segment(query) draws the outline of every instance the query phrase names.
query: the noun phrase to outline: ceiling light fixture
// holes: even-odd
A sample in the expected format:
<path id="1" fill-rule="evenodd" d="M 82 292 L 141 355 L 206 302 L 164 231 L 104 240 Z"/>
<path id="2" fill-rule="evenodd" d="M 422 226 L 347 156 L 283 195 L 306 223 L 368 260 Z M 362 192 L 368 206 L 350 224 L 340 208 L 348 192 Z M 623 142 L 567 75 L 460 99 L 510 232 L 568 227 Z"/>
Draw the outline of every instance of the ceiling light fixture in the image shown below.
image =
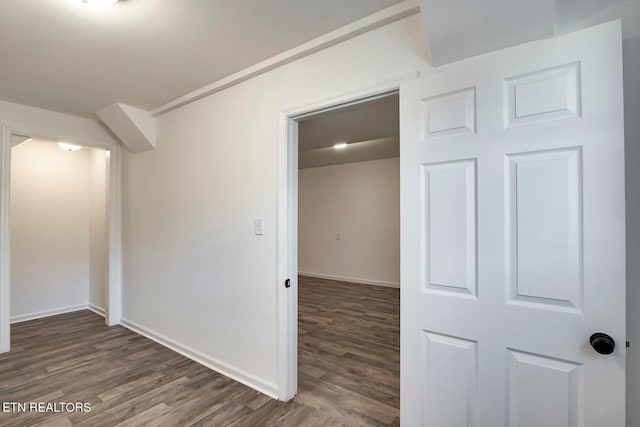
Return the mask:
<path id="1" fill-rule="evenodd" d="M 64 149 L 66 151 L 73 152 L 82 149 L 82 147 L 80 146 L 75 145 L 67 143 L 61 142 L 58 143 L 58 144 L 60 148 Z"/>
<path id="2" fill-rule="evenodd" d="M 338 143 L 333 146 L 336 149 L 341 150 L 347 147 L 348 144 L 345 142 L 340 142 L 342 143 Z"/>
<path id="3" fill-rule="evenodd" d="M 119 1 L 120 0 L 82 0 L 85 4 L 93 6 L 104 6 L 113 4 Z"/>

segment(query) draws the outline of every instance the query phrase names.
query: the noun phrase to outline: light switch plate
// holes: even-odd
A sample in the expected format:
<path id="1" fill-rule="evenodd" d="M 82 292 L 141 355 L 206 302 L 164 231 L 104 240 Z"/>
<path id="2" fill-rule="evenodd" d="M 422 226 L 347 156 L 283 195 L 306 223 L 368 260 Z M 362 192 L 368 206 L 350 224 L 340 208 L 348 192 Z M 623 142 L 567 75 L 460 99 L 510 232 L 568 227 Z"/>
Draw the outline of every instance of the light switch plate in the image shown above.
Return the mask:
<path id="1" fill-rule="evenodd" d="M 257 218 L 255 219 L 254 220 L 254 234 L 257 235 L 262 235 L 264 234 L 263 230 L 264 220 L 261 218 Z"/>

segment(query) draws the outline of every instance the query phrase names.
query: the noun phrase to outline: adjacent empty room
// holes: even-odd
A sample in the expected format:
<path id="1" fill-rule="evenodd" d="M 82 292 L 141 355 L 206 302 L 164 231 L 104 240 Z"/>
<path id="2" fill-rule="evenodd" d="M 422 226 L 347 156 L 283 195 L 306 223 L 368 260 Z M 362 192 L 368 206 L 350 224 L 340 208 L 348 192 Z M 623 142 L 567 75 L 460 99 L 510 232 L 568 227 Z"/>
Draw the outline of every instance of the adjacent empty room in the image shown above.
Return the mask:
<path id="1" fill-rule="evenodd" d="M 11 318 L 12 324 L 69 312 L 91 309 L 104 316 L 106 303 L 107 267 L 107 195 L 108 151 L 14 136 L 14 145 L 11 151 Z"/>
<path id="2" fill-rule="evenodd" d="M 304 117 L 298 121 L 298 284 L 299 306 L 298 401 L 317 407 L 332 405 L 334 418 L 348 424 L 366 423 L 388 425 L 399 422 L 400 313 L 400 179 L 398 94 L 391 94 Z"/>

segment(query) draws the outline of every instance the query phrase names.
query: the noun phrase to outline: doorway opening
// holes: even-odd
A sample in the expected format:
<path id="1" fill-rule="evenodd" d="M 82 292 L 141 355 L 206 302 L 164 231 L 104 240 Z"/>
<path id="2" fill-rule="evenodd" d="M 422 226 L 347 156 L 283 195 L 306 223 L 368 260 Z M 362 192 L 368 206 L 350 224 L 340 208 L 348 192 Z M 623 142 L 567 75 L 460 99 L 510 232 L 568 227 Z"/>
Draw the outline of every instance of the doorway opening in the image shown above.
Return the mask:
<path id="1" fill-rule="evenodd" d="M 280 356 L 280 400 L 289 400 L 295 398 L 313 406 L 314 397 L 341 409 L 341 401 L 330 401 L 346 393 L 361 404 L 362 414 L 353 413 L 354 402 L 344 402 L 344 411 L 338 409 L 335 416 L 374 417 L 379 424 L 392 424 L 399 420 L 400 226 L 399 113 L 399 97 L 396 85 L 351 94 L 344 98 L 329 100 L 323 105 L 303 107 L 285 114 L 287 147 L 281 158 L 286 165 L 285 197 L 281 198 L 280 235 L 280 269 L 289 281 L 280 294 L 281 351 Z"/>
<path id="2" fill-rule="evenodd" d="M 107 207 L 109 150 L 47 141 L 14 137 L 15 143 L 11 150 L 10 226 L 11 230 L 11 323 L 14 324 L 70 312 L 89 309 L 105 317 L 107 270 Z"/>
<path id="3" fill-rule="evenodd" d="M 62 143 L 60 138 L 37 131 L 4 127 L 0 136 L 2 185 L 0 193 L 0 352 L 9 352 L 11 340 L 11 324 L 82 310 L 91 310 L 104 317 L 107 325 L 119 324 L 121 310 L 120 295 L 121 278 L 120 175 L 120 148 L 107 143 L 71 141 Z"/>

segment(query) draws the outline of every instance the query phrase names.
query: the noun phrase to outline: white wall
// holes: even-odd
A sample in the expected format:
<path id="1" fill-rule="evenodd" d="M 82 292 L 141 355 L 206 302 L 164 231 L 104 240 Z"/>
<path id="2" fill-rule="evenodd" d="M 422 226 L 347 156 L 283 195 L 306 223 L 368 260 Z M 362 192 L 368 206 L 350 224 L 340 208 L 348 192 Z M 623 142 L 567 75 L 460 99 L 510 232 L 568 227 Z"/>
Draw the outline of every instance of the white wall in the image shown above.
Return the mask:
<path id="1" fill-rule="evenodd" d="M 255 386 L 274 393 L 277 387 L 276 248 L 277 176 L 277 147 L 280 129 L 279 115 L 282 110 L 323 97 L 398 77 L 427 65 L 425 37 L 419 15 L 415 15 L 314 54 L 158 117 L 158 142 L 155 150 L 135 155 L 126 153 L 123 160 L 123 246 L 125 263 L 123 270 L 123 318 L 199 353 L 200 358 L 240 375 Z M 253 220 L 257 217 L 264 218 L 264 236 L 253 235 Z"/>
<path id="2" fill-rule="evenodd" d="M 107 158 L 104 150 L 89 150 L 90 174 L 89 178 L 90 198 L 90 238 L 89 305 L 103 313 L 106 305 L 107 252 L 108 248 L 107 233 L 107 207 L 106 203 L 107 193 Z"/>
<path id="3" fill-rule="evenodd" d="M 12 150 L 11 187 L 11 315 L 14 320 L 36 313 L 53 311 L 87 304 L 89 292 L 89 152 L 85 150 L 74 152 L 63 151 L 56 144 L 36 141 L 18 146 Z"/>
<path id="4" fill-rule="evenodd" d="M 123 314 L 125 318 L 184 347 L 197 351 L 200 357 L 220 362 L 230 371 L 248 374 L 252 385 L 273 389 L 277 380 L 276 281 L 276 233 L 278 117 L 282 110 L 328 96 L 386 80 L 428 66 L 426 40 L 419 16 L 415 15 L 365 34 L 182 107 L 158 118 L 158 144 L 155 150 L 136 155 L 125 153 L 123 161 L 123 247 L 125 264 L 123 270 Z M 252 235 L 254 217 L 265 218 L 265 236 Z M 627 73 L 627 90 L 634 83 L 629 83 L 639 72 Z M 638 335 L 640 322 L 634 322 L 629 334 Z M 630 51 L 628 42 L 624 53 L 627 70 Z M 635 378 L 628 385 L 640 389 Z M 627 185 L 630 191 L 639 185 L 635 182 Z M 630 411 L 640 406 L 630 401 Z M 629 121 L 638 122 L 636 112 Z"/>
<path id="5" fill-rule="evenodd" d="M 626 172 L 627 220 L 627 317 L 628 339 L 631 343 L 631 347 L 627 353 L 627 427 L 634 427 L 640 425 L 640 264 L 640 133 L 640 36 L 632 39 L 625 40 L 623 44 L 624 64 L 625 108 Z"/>
<path id="6" fill-rule="evenodd" d="M 349 281 L 400 287 L 400 181 L 399 158 L 303 169 L 299 170 L 298 189 L 299 218 L 298 261 L 300 274 Z M 340 234 L 340 241 L 335 237 Z"/>

